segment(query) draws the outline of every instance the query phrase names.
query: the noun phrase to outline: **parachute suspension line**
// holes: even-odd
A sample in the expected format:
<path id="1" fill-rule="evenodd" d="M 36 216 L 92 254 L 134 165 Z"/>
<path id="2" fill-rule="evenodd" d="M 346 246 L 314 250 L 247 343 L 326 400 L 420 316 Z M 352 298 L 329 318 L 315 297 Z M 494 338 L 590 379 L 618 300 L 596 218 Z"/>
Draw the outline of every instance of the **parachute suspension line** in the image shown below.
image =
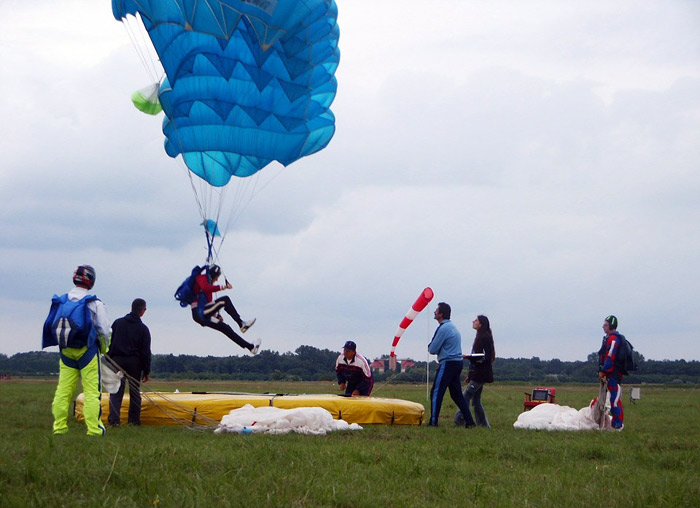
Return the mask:
<path id="1" fill-rule="evenodd" d="M 426 365 L 426 398 L 429 402 L 430 399 L 429 378 L 430 354 L 427 350 Z M 430 333 L 430 323 L 429 312 L 426 312 L 426 336 L 429 341 Z"/>
<path id="2" fill-rule="evenodd" d="M 206 214 L 202 200 L 196 186 L 194 178 L 196 178 L 189 169 L 182 158 L 178 157 L 177 159 L 181 164 L 186 174 L 189 179 L 192 190 L 197 207 L 199 211 L 200 216 L 202 219 L 209 248 L 209 254 L 207 260 L 207 262 L 211 253 L 211 245 L 206 224 Z"/>
<path id="3" fill-rule="evenodd" d="M 233 176 L 231 180 L 227 185 L 219 187 L 213 186 L 190 170 L 181 155 L 177 159 L 188 176 L 190 184 L 205 231 L 207 243 L 207 263 L 213 262 L 218 257 L 217 250 L 221 248 L 231 224 L 237 222 L 246 206 L 251 202 L 253 196 L 249 188 L 255 190 L 257 182 L 260 176 L 259 172 L 250 177 L 242 178 Z M 207 220 L 212 220 L 216 222 L 220 238 L 219 240 L 207 230 Z"/>
<path id="4" fill-rule="evenodd" d="M 111 358 L 106 357 L 111 365 L 122 372 L 125 384 L 130 381 L 140 383 L 142 397 L 148 401 L 156 408 L 168 417 L 178 424 L 190 430 L 208 431 L 218 427 L 219 422 L 215 420 L 200 414 L 176 402 L 170 398 L 163 392 L 157 392 L 144 382 L 131 376 Z M 172 407 L 176 408 L 175 412 L 160 404 L 159 401 L 166 402 Z M 188 414 L 188 419 L 178 416 L 182 414 Z"/>
<path id="5" fill-rule="evenodd" d="M 159 60 L 154 50 L 149 50 L 152 46 L 147 38 L 147 32 L 139 14 L 136 16 L 127 16 L 122 19 L 122 24 L 150 80 L 154 83 L 161 83 L 165 74 L 159 63 Z"/>
<path id="6" fill-rule="evenodd" d="M 403 370 L 402 372 L 398 372 L 394 374 L 383 382 L 380 386 L 375 386 L 372 391 L 372 395 L 373 394 L 379 391 L 385 387 L 391 384 L 394 380 L 394 379 L 403 374 Z"/>
<path id="7" fill-rule="evenodd" d="M 224 225 L 224 231 L 228 231 L 230 226 L 235 225 L 243 215 L 245 211 L 256 196 L 264 191 L 281 173 L 284 168 L 280 163 L 277 169 L 273 174 L 270 167 L 266 168 L 265 177 L 269 172 L 273 175 L 261 184 L 263 171 L 259 171 L 249 177 L 243 178 L 237 178 L 239 184 L 235 186 L 235 194 L 232 200 L 234 204 Z M 219 250 L 225 241 L 226 235 L 223 233 L 219 245 Z M 229 183 L 228 187 L 232 186 Z"/>
<path id="8" fill-rule="evenodd" d="M 253 202 L 254 198 L 269 186 L 281 173 L 285 166 L 279 165 L 276 171 L 269 171 L 273 168 L 266 168 L 267 172 L 263 176 L 263 171 L 259 171 L 248 177 L 241 178 L 233 176 L 231 180 L 225 187 L 213 187 L 187 169 L 186 165 L 183 163 L 184 168 L 187 172 L 196 198 L 202 220 L 213 219 L 218 225 L 220 236 L 218 241 L 213 238 L 207 238 L 208 244 L 211 239 L 213 258 L 219 257 L 216 251 L 221 249 L 226 239 L 228 230 L 240 221 L 249 205 Z M 194 182 L 196 179 L 199 184 L 199 190 Z M 273 176 L 267 178 L 268 173 Z"/>
<path id="9" fill-rule="evenodd" d="M 235 224 L 245 210 L 257 195 L 263 191 L 273 181 L 279 176 L 284 168 L 280 163 L 279 167 L 272 177 L 265 182 L 258 189 L 259 178 L 260 180 L 262 171 L 259 171 L 249 178 L 251 178 L 253 183 L 252 185 L 253 189 L 248 194 L 247 198 L 240 208 L 236 212 L 233 222 Z M 270 172 L 270 169 L 266 168 L 266 172 Z"/>
<path id="10" fill-rule="evenodd" d="M 214 239 L 214 235 L 209 232 L 208 224 L 204 221 L 203 225 L 205 232 L 207 243 L 207 265 L 211 265 L 212 263 L 214 251 L 214 247 L 213 243 Z"/>
<path id="11" fill-rule="evenodd" d="M 218 259 L 215 236 L 213 231 L 209 231 L 207 220 L 214 220 L 218 225 L 221 214 L 223 189 L 209 186 L 205 181 L 191 171 L 186 164 L 181 155 L 176 159 L 188 177 L 192 191 L 202 222 L 201 224 L 204 229 L 207 246 L 207 254 L 206 263 L 210 264 Z M 218 202 L 217 210 L 209 210 L 208 204 Z M 219 193 L 219 199 L 214 199 L 213 194 Z M 217 227 L 221 235 L 225 235 L 225 231 L 221 234 L 221 229 Z M 212 216 L 211 212 L 215 212 Z"/>

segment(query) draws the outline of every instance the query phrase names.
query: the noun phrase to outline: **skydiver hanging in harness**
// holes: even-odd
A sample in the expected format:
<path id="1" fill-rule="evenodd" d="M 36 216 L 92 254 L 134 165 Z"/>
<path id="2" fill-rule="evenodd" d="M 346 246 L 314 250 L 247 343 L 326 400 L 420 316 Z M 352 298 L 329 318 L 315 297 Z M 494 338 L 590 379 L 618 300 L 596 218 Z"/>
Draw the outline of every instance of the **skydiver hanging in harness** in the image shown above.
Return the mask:
<path id="1" fill-rule="evenodd" d="M 243 321 L 234 306 L 229 296 L 223 296 L 212 301 L 213 293 L 233 288 L 227 280 L 224 286 L 215 284 L 221 275 L 220 266 L 213 264 L 206 271 L 195 278 L 194 291 L 196 297 L 191 304 L 192 316 L 193 320 L 202 326 L 214 329 L 224 334 L 241 347 L 249 350 L 254 356 L 260 349 L 261 339 L 256 339 L 253 344 L 246 341 L 224 322 L 220 313 L 223 309 L 231 316 L 238 325 L 243 334 L 256 322 L 255 318 L 249 321 Z"/>

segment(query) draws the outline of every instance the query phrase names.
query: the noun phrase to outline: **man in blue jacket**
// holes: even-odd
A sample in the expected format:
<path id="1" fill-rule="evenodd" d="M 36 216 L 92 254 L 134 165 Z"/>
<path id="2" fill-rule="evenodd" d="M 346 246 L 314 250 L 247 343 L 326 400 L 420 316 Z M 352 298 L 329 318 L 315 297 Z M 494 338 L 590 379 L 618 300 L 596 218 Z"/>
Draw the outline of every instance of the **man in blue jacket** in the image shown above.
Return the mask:
<path id="1" fill-rule="evenodd" d="M 451 397 L 460 410 L 464 418 L 466 427 L 474 427 L 475 423 L 461 389 L 461 375 L 463 364 L 460 333 L 450 320 L 451 314 L 451 308 L 446 302 L 440 302 L 434 313 L 434 318 L 439 324 L 428 347 L 430 353 L 438 356 L 439 365 L 431 392 L 431 416 L 428 426 L 437 426 L 441 406 L 445 391 L 449 389 Z"/>

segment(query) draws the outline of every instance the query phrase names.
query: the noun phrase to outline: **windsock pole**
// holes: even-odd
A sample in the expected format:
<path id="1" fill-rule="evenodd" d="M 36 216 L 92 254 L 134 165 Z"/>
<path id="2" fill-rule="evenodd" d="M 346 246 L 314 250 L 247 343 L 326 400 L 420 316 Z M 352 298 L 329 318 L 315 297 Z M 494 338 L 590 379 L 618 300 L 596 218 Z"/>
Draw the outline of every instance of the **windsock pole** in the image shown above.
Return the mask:
<path id="1" fill-rule="evenodd" d="M 430 402 L 430 388 L 429 384 L 430 374 L 430 354 L 427 346 L 426 348 L 426 400 Z M 426 320 L 426 339 L 430 338 L 430 321 L 428 317 Z"/>
<path id="2" fill-rule="evenodd" d="M 428 304 L 433 298 L 434 294 L 431 288 L 427 286 L 421 293 L 410 308 L 401 322 L 395 334 L 390 355 L 390 366 L 394 371 L 396 364 L 396 357 L 395 353 L 396 347 L 403 333 L 406 329 L 412 323 L 415 318 Z"/>

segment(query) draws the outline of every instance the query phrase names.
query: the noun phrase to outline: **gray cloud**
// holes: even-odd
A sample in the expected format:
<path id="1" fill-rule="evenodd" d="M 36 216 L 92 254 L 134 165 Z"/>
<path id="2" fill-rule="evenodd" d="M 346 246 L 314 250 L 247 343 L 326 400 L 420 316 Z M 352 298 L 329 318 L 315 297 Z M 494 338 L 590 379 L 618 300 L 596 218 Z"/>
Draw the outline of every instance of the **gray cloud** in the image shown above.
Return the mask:
<path id="1" fill-rule="evenodd" d="M 556 3 L 498 2 L 486 5 L 441 1 L 428 17 L 408 6 L 401 12 L 373 3 L 374 15 L 367 17 L 368 1 L 340 5 L 342 59 L 336 103 L 337 133 L 328 148 L 285 169 L 272 165 L 224 197 L 237 206 L 219 260 L 235 286 L 232 295 L 243 315 L 259 317 L 250 334 L 264 338 L 264 346 L 286 352 L 304 344 L 337 349 L 352 337 L 370 357 L 388 352 L 398 322 L 422 288 L 432 286 L 437 300 L 450 302 L 467 348 L 474 314 L 486 313 L 493 323 L 499 355 L 581 360 L 598 346 L 603 316 L 613 312 L 621 319 L 621 329 L 646 357 L 699 359 L 696 261 L 700 250 L 697 206 L 700 126 L 698 6 L 691 2 Z M 51 293 L 68 291 L 73 267 L 87 261 L 98 269 L 97 291 L 114 319 L 126 312 L 133 297 L 145 297 L 156 352 L 229 355 L 243 352 L 218 334 L 195 325 L 171 297 L 180 280 L 205 256 L 199 213 L 185 169 L 163 153 L 160 118 L 145 117 L 129 105 L 130 92 L 148 82 L 123 32 L 109 12 L 77 0 L 93 23 L 67 17 L 61 30 L 45 34 L 56 41 L 51 49 L 8 28 L 0 36 L 0 55 L 10 71 L 0 85 L 6 117 L 0 142 L 3 159 L 0 193 L 1 353 L 35 350 Z M 429 309 L 403 336 L 398 354 L 422 359 L 434 327 Z M 30 8 L 18 3 L 15 15 L 42 19 L 55 13 L 51 2 L 38 2 Z"/>

